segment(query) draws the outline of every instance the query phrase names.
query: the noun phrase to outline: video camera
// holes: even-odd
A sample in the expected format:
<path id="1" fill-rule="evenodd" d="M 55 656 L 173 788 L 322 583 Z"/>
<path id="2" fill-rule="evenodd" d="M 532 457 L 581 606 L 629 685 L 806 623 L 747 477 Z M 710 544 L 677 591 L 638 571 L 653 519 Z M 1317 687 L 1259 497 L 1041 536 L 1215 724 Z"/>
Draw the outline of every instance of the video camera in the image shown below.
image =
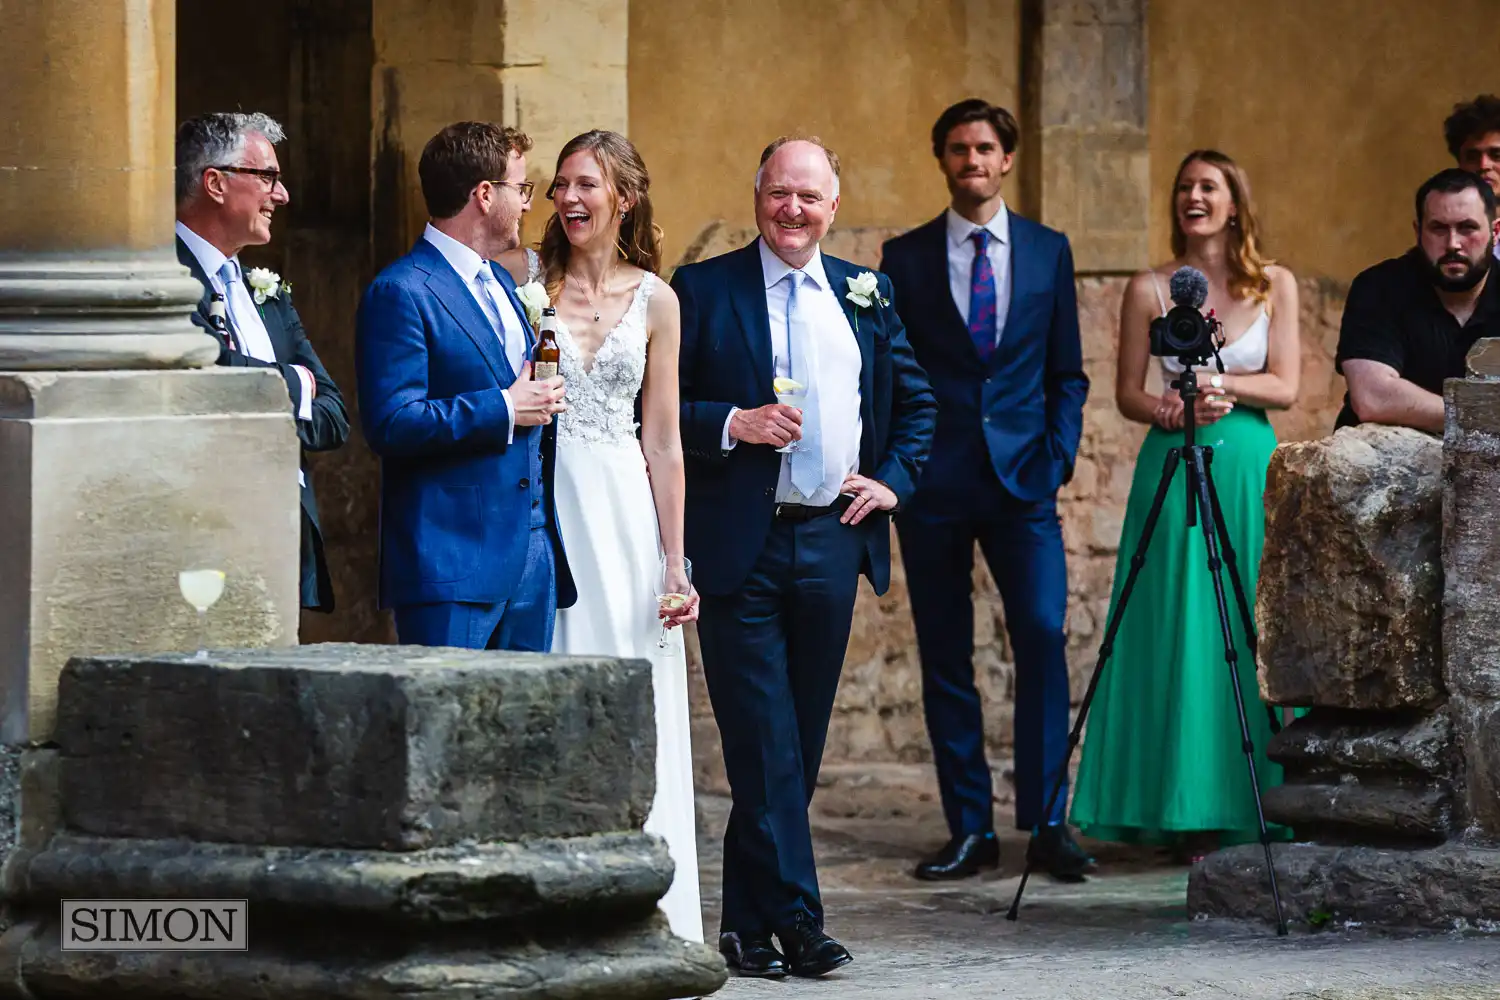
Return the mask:
<path id="1" fill-rule="evenodd" d="M 1192 267 L 1182 267 L 1175 272 L 1170 281 L 1170 295 L 1175 305 L 1167 314 L 1153 320 L 1150 327 L 1150 351 L 1153 356 L 1177 358 L 1185 367 L 1206 365 L 1211 357 L 1216 357 L 1223 340 L 1222 325 L 1219 321 L 1200 312 L 1207 295 L 1208 283 L 1203 273 Z"/>

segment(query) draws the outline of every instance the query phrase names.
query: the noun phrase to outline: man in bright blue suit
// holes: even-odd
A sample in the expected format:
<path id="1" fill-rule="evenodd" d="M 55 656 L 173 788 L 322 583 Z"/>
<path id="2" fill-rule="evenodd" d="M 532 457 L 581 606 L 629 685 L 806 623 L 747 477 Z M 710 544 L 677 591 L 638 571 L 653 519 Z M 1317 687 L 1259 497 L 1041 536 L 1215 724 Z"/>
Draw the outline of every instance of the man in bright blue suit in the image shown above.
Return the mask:
<path id="1" fill-rule="evenodd" d="M 672 280 L 681 307 L 681 429 L 686 459 L 685 541 L 702 599 L 698 630 L 706 679 L 721 739 L 733 804 L 725 836 L 720 950 L 742 976 L 820 976 L 853 960 L 845 948 L 825 932 L 807 812 L 817 779 L 861 574 L 882 594 L 889 584 L 889 513 L 911 496 L 932 435 L 935 401 L 909 347 L 886 280 L 818 250 L 839 205 L 838 160 L 821 142 L 783 138 L 766 148 L 755 183 L 755 211 L 760 238 L 747 247 L 676 270 Z M 791 406 L 775 387 L 785 378 L 799 383 L 802 397 Z"/>
<path id="2" fill-rule="evenodd" d="M 380 607 L 393 609 L 398 638 L 404 644 L 549 651 L 556 608 L 570 606 L 576 598 L 556 520 L 551 482 L 555 448 L 553 417 L 565 410 L 562 379 L 532 380 L 529 356 L 533 337 L 510 276 L 493 258 L 519 244 L 519 221 L 531 197 L 524 156 L 532 141 L 515 129 L 464 121 L 444 128 L 427 143 L 418 167 L 430 221 L 412 251 L 383 270 L 366 291 L 358 312 L 356 353 L 361 419 L 366 439 L 381 459 Z"/>
<path id="3" fill-rule="evenodd" d="M 1019 130 L 1009 111 L 972 98 L 946 109 L 932 129 L 932 146 L 950 190 L 951 207 L 932 221 L 885 244 L 881 268 L 894 284 L 896 303 L 919 362 L 929 374 L 939 406 L 938 428 L 919 490 L 896 520 L 923 670 L 924 706 L 950 842 L 915 868 L 918 879 L 961 879 L 998 864 L 999 850 L 993 829 L 991 774 L 985 757 L 982 709 L 974 678 L 972 580 L 973 547 L 977 540 L 999 589 L 1015 659 L 1015 772 L 1017 828 L 1036 831 L 1029 848 L 1034 866 L 1063 880 L 1079 881 L 1093 865 L 1064 826 L 1066 787 L 1049 816 L 1042 816 L 1054 777 L 1066 754 L 1070 718 L 1064 629 L 1068 582 L 1055 494 L 1073 475 L 1089 383 L 1083 369 L 1071 249 L 1065 235 L 1007 212 L 1001 182 L 1012 166 Z"/>

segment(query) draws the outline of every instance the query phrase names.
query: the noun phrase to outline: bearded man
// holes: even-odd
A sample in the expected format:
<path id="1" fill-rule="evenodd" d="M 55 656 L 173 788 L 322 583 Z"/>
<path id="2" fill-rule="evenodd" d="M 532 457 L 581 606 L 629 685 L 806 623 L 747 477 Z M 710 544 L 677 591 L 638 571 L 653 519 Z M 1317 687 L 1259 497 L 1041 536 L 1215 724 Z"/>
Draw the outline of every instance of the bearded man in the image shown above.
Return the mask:
<path id="1" fill-rule="evenodd" d="M 1500 235 L 1496 195 L 1480 175 L 1452 167 L 1433 176 L 1420 187 L 1415 198 L 1415 246 L 1401 257 L 1386 260 L 1362 272 L 1352 283 L 1343 315 L 1336 365 L 1349 387 L 1334 428 L 1370 423 L 1409 427 L 1440 435 L 1444 428 L 1443 382 L 1448 378 L 1464 378 L 1467 352 L 1479 338 L 1500 336 L 1500 284 L 1492 280 L 1495 242 Z"/>

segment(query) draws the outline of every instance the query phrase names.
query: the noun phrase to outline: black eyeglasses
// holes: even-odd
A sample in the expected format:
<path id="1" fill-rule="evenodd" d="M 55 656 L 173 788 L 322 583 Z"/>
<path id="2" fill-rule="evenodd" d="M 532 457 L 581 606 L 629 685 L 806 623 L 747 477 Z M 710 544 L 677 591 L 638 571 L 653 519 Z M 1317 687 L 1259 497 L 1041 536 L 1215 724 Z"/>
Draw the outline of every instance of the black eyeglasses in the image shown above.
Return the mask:
<path id="1" fill-rule="evenodd" d="M 503 187 L 514 187 L 519 191 L 523 200 L 530 200 L 535 186 L 534 182 L 526 181 L 515 183 L 502 180 L 490 180 L 491 185 Z"/>
<path id="2" fill-rule="evenodd" d="M 269 182 L 269 186 L 272 190 L 280 182 L 281 170 L 270 168 L 253 168 L 234 166 L 225 166 L 215 165 L 210 168 L 225 172 L 247 174 L 259 177 Z"/>

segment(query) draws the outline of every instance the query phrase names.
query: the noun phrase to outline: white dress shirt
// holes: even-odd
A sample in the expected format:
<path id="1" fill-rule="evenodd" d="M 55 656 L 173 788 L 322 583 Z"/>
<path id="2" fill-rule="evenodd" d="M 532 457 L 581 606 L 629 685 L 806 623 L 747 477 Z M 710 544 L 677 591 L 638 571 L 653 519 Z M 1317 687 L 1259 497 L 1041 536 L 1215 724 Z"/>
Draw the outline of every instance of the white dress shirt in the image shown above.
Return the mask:
<path id="1" fill-rule="evenodd" d="M 787 326 L 788 281 L 784 280 L 793 268 L 774 254 L 762 239 L 758 241 L 768 312 L 775 377 L 787 377 L 794 361 L 798 381 L 816 381 L 819 424 L 822 433 L 824 481 L 810 496 L 802 496 L 790 483 L 790 454 L 782 454 L 776 501 L 822 507 L 836 502 L 845 478 L 858 471 L 862 423 L 860 414 L 862 361 L 857 339 L 825 271 L 820 251 L 801 269 L 805 277 L 798 295 L 799 313 L 814 332 L 817 356 L 812 362 L 810 379 L 803 373 L 809 370 L 802 359 L 790 359 Z M 727 420 L 722 434 L 725 451 L 734 447 Z"/>
<path id="2" fill-rule="evenodd" d="M 262 317 L 251 296 L 241 267 L 241 280 L 234 282 L 231 290 L 227 293 L 220 273 L 229 258 L 178 220 L 175 226 L 176 232 L 197 260 L 216 292 L 225 296 L 229 323 L 244 354 L 261 361 L 274 364 L 281 363 L 276 356 Z M 302 420 L 311 420 L 315 383 L 311 372 L 304 366 L 293 364 L 301 385 L 300 403 L 296 417 Z M 238 269 L 239 263 L 237 256 L 233 260 Z"/>
<path id="3" fill-rule="evenodd" d="M 484 281 L 481 272 L 490 268 L 491 264 L 470 247 L 440 231 L 428 223 L 422 237 L 441 254 L 458 276 L 490 323 L 514 372 L 519 375 L 525 359 L 525 332 L 519 316 L 496 280 Z M 507 388 L 502 387 L 502 394 L 506 404 L 511 426 L 507 443 L 514 440 L 515 418 L 514 406 Z"/>
<path id="4" fill-rule="evenodd" d="M 971 234 L 983 227 L 992 235 L 987 252 L 994 276 L 997 296 L 995 342 L 998 346 L 1006 324 L 1011 290 L 1011 251 L 1008 212 L 1003 202 L 996 214 L 982 227 L 964 218 L 950 207 L 946 212 L 948 269 L 951 295 L 965 324 L 969 323 L 971 294 L 976 248 Z"/>

